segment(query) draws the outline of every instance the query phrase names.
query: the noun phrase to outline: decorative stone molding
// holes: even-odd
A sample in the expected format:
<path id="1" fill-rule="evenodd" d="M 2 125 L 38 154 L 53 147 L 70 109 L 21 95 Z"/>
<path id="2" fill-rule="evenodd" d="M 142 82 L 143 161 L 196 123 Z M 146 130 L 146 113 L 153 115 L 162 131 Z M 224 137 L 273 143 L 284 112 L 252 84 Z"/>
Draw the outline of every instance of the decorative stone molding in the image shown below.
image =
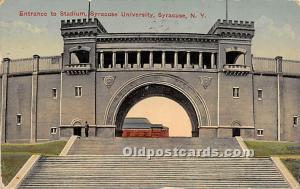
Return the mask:
<path id="1" fill-rule="evenodd" d="M 225 64 L 223 67 L 223 71 L 224 71 L 226 75 L 233 76 L 231 75 L 236 76 L 245 76 L 249 73 L 251 72 L 251 68 L 250 66 L 235 64 Z"/>
<path id="2" fill-rule="evenodd" d="M 105 76 L 103 79 L 104 84 L 108 87 L 106 88 L 110 88 L 114 83 L 116 77 L 115 76 L 107 75 L 109 76 Z"/>
<path id="3" fill-rule="evenodd" d="M 78 126 L 83 124 L 83 120 L 78 118 L 76 118 L 72 120 L 71 123 L 72 126 Z"/>
<path id="4" fill-rule="evenodd" d="M 89 74 L 89 73 L 92 69 L 92 65 L 88 63 L 81 63 L 77 64 L 73 64 L 65 65 L 64 67 L 64 71 L 69 75 L 85 75 Z"/>
<path id="5" fill-rule="evenodd" d="M 108 37 L 106 38 L 98 38 L 98 41 L 101 42 L 121 42 L 125 41 L 132 42 L 132 41 L 144 43 L 147 42 L 183 42 L 192 42 L 196 43 L 201 42 L 211 43 L 215 43 L 219 40 L 215 39 L 210 39 L 192 38 L 184 38 L 180 39 L 176 38 L 159 38 L 161 39 L 153 38 L 140 37 L 122 38 L 112 38 L 114 37 L 108 38 Z"/>
<path id="6" fill-rule="evenodd" d="M 90 52 L 91 50 L 91 48 L 89 47 L 78 45 L 80 46 L 76 46 L 69 49 L 69 52 L 75 52 L 81 50 Z"/>
<path id="7" fill-rule="evenodd" d="M 244 54 L 248 53 L 247 52 L 247 50 L 236 46 L 228 48 L 225 48 L 225 52 L 228 53 L 226 52 L 231 52 L 235 51 L 242 52 Z"/>
<path id="8" fill-rule="evenodd" d="M 177 42 L 200 43 L 198 42 L 213 43 L 217 43 L 219 40 L 219 36 L 215 35 L 209 35 L 205 36 L 200 34 L 156 34 L 138 33 L 118 34 L 109 34 L 105 33 L 107 34 L 97 36 L 97 41 L 100 42 L 106 42 L 104 43 L 113 42 L 136 42 L 140 43 L 153 42 L 170 42 L 172 43 Z"/>
<path id="9" fill-rule="evenodd" d="M 240 121 L 238 120 L 236 120 L 232 122 L 231 125 L 231 126 L 236 127 L 238 127 L 242 125 Z"/>
<path id="10" fill-rule="evenodd" d="M 103 125 L 116 125 L 117 116 L 119 109 L 122 104 L 124 99 L 129 95 L 140 87 L 141 87 L 153 84 L 156 85 L 162 85 L 171 87 L 186 96 L 186 97 L 192 105 L 196 113 L 195 119 L 195 123 L 198 122 L 197 124 L 193 125 L 193 130 L 197 131 L 200 125 L 209 126 L 211 125 L 211 122 L 209 110 L 205 101 L 202 97 L 196 90 L 196 89 L 191 86 L 184 80 L 176 76 L 170 74 L 160 73 L 153 73 L 147 74 L 140 75 L 129 80 L 116 91 L 109 101 L 105 112 Z"/>
<path id="11" fill-rule="evenodd" d="M 206 89 L 210 86 L 212 79 L 212 77 L 206 76 L 200 76 L 201 84 L 202 85 L 204 89 Z"/>

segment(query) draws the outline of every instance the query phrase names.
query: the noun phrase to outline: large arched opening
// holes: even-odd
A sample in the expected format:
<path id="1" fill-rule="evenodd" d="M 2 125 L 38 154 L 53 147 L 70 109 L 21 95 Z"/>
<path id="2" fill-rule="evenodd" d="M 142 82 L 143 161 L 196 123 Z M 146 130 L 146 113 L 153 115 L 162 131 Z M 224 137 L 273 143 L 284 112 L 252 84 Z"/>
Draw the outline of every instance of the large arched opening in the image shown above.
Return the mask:
<path id="1" fill-rule="evenodd" d="M 113 95 L 109 101 L 105 113 L 103 125 L 112 125 L 116 126 L 116 136 L 122 136 L 122 126 L 125 118 L 131 108 L 136 104 L 142 100 L 147 98 L 154 97 L 164 97 L 172 100 L 176 102 L 182 106 L 187 113 L 191 123 L 192 131 L 192 137 L 199 137 L 199 126 L 210 126 L 211 124 L 210 114 L 205 101 L 199 93 L 183 79 L 170 74 L 160 73 L 152 73 L 138 76 L 131 79 L 124 83 Z"/>
<path id="2" fill-rule="evenodd" d="M 190 119 L 187 113 L 183 107 L 175 101 L 165 97 L 150 97 L 140 101 L 131 108 L 126 116 L 123 126 L 123 136 L 132 137 L 138 136 L 141 137 L 192 137 L 192 128 Z M 132 124 L 132 127 L 137 126 L 140 128 L 135 132 L 131 132 L 131 129 L 126 129 L 129 131 L 128 133 L 124 132 L 124 128 L 128 127 L 128 124 L 124 126 L 128 121 L 134 120 L 139 118 L 143 118 L 147 120 L 152 124 L 154 124 L 154 127 L 157 131 L 153 133 L 147 133 L 148 130 L 145 131 L 146 134 L 141 133 L 141 134 L 138 133 L 139 129 L 143 129 L 144 128 L 139 127 L 139 123 Z M 164 129 L 166 132 L 164 133 Z"/>
<path id="3" fill-rule="evenodd" d="M 130 109 L 139 102 L 143 100 L 144 99 L 151 97 L 165 97 L 169 99 L 173 100 L 182 106 L 187 113 L 190 119 L 192 127 L 192 131 L 191 136 L 197 137 L 199 133 L 199 129 L 198 127 L 199 125 L 197 115 L 195 110 L 192 104 L 188 98 L 183 94 L 177 90 L 169 86 L 158 84 L 147 84 L 149 85 L 142 86 L 136 89 L 126 96 L 119 108 L 116 118 L 116 136 L 122 136 L 122 128 L 124 120 Z"/>

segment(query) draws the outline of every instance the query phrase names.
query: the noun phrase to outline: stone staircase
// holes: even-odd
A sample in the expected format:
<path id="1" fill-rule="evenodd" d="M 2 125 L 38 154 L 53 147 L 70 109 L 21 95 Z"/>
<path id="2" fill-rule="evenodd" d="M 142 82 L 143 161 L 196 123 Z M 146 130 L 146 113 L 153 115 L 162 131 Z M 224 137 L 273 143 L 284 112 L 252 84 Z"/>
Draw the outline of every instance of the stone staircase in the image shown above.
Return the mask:
<path id="1" fill-rule="evenodd" d="M 129 157 L 113 155 L 109 156 L 87 156 L 77 156 L 44 157 L 39 160 L 34 168 L 21 184 L 20 188 L 48 189 L 65 188 L 107 188 L 111 189 L 128 188 L 166 188 L 170 187 L 183 188 L 212 188 L 216 189 L 221 188 L 289 188 L 287 184 L 277 170 L 272 161 L 268 158 L 202 158 L 156 157 L 149 160 L 143 157 Z"/>
<path id="2" fill-rule="evenodd" d="M 233 149 L 241 149 L 238 143 L 235 138 L 221 138 L 210 140 L 212 139 L 202 139 L 194 137 L 192 138 L 181 137 L 159 138 L 124 138 L 118 137 L 116 138 L 81 138 L 77 139 L 70 150 L 68 154 L 71 155 L 123 155 L 123 147 L 135 147 L 140 148 L 144 147 L 150 149 L 172 149 L 176 148 L 191 149 L 205 149 L 209 147 L 213 149 L 218 149 L 219 151 L 223 151 L 228 148 Z"/>
<path id="3" fill-rule="evenodd" d="M 135 147 L 140 148 L 145 147 L 149 149 L 171 149 L 175 148 L 192 149 L 204 149 L 208 147 L 217 149 L 223 151 L 228 148 L 233 149 L 241 149 L 235 138 L 207 140 L 198 138 L 89 138 L 78 138 L 71 148 L 67 156 L 51 157 L 41 157 L 21 184 L 19 188 L 47 189 L 70 188 L 107 188 L 111 189 L 128 188 L 168 188 L 172 187 L 181 188 L 212 188 L 216 189 L 221 188 L 289 188 L 289 187 L 270 158 L 211 158 L 189 157 L 153 157 L 149 160 L 145 157 L 128 157 L 123 155 L 123 147 Z"/>

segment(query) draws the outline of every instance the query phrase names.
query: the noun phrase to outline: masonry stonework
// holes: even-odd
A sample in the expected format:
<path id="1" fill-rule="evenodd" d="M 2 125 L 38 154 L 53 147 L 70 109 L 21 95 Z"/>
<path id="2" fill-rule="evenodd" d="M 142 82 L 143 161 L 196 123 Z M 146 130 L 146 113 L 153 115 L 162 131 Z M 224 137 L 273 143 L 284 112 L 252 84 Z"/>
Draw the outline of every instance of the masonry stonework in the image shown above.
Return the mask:
<path id="1" fill-rule="evenodd" d="M 49 57 L 38 57 L 14 60 L 6 59 L 1 64 L 1 112 L 2 142 L 34 142 L 44 140 L 53 140 L 68 137 L 74 134 L 83 134 L 85 121 L 90 124 L 90 136 L 99 137 L 109 137 L 122 136 L 122 126 L 126 115 L 132 106 L 145 98 L 153 96 L 162 96 L 175 100 L 185 109 L 190 118 L 192 126 L 192 136 L 207 138 L 224 138 L 236 136 L 266 140 L 283 140 L 300 141 L 300 106 L 300 61 L 285 60 L 279 57 L 275 59 L 254 57 L 251 52 L 251 45 L 254 34 L 254 22 L 223 20 L 218 20 L 207 34 L 177 33 L 108 33 L 98 19 L 61 21 L 61 32 L 64 42 L 64 48 L 61 56 Z"/>

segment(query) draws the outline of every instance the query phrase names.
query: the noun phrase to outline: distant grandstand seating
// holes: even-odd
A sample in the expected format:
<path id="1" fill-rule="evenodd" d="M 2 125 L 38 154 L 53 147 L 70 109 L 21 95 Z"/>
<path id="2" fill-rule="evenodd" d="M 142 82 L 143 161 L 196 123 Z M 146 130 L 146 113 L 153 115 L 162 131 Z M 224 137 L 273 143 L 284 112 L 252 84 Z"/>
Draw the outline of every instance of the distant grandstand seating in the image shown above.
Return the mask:
<path id="1" fill-rule="evenodd" d="M 164 126 L 161 124 L 151 124 L 150 121 L 146 118 L 126 118 L 123 125 L 123 130 L 122 137 L 150 137 L 154 138 L 161 137 L 169 137 L 169 128 Z"/>

